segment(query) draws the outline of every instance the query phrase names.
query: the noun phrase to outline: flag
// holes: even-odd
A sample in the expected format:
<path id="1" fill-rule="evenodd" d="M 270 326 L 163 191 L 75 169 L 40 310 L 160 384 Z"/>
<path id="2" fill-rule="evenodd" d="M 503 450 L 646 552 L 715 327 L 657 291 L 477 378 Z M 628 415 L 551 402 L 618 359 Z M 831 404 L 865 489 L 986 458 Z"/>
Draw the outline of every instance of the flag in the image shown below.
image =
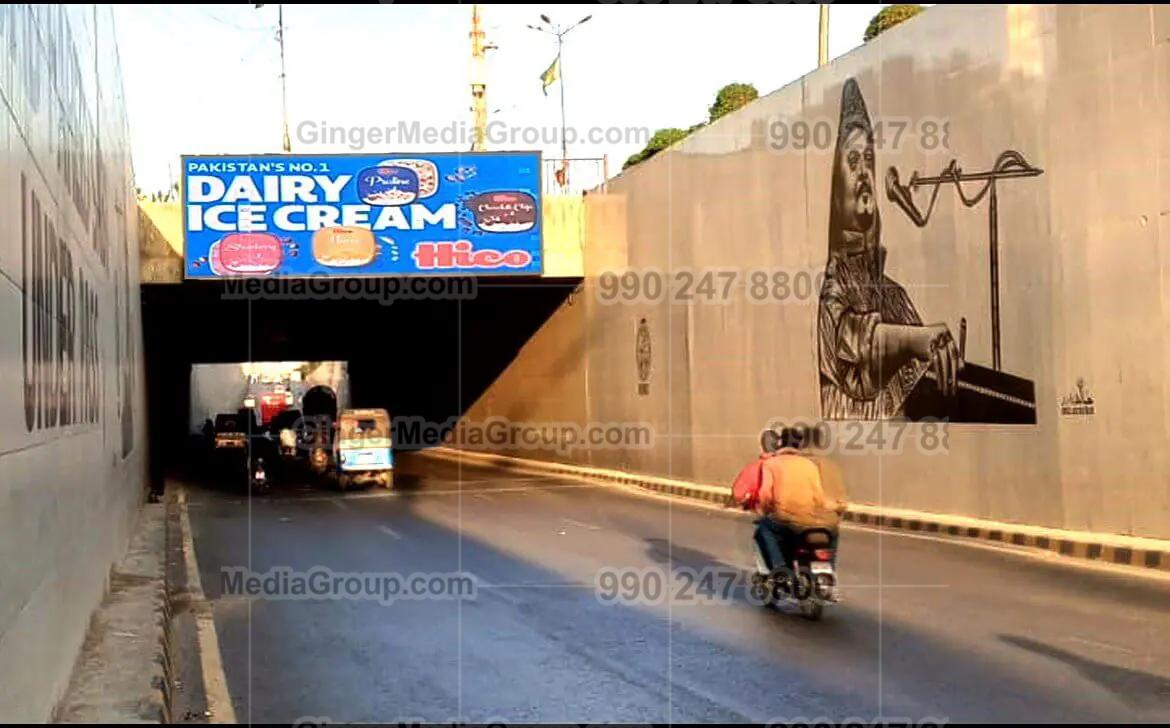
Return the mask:
<path id="1" fill-rule="evenodd" d="M 542 91 L 547 97 L 547 88 L 559 79 L 559 63 L 560 59 L 558 55 L 546 70 L 541 74 L 540 78 L 542 82 Z"/>

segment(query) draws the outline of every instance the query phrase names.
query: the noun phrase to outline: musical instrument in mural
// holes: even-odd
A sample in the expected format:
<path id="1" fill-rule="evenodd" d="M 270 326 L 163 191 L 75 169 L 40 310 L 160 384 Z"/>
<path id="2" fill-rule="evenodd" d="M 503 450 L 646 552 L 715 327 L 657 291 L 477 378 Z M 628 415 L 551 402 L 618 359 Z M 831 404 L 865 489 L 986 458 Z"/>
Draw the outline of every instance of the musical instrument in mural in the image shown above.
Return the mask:
<path id="1" fill-rule="evenodd" d="M 989 195 L 989 252 L 993 369 L 1000 372 L 1002 366 L 1000 332 L 998 236 L 998 203 L 996 182 L 1002 179 L 1039 176 L 1044 171 L 1027 162 L 1021 154 L 1013 150 L 1008 150 L 1000 154 L 992 168 L 986 171 L 967 173 L 961 171 L 956 160 L 952 160 L 938 176 L 920 178 L 916 170 L 905 185 L 900 184 L 898 172 L 895 167 L 889 166 L 886 177 L 887 197 L 901 208 L 918 227 L 922 228 L 929 222 L 941 185 L 953 183 L 960 200 L 967 207 L 973 207 Z M 919 211 L 911 194 L 914 189 L 928 186 L 934 188 L 925 214 Z M 962 182 L 983 181 L 984 185 L 974 196 L 969 197 L 964 193 Z"/>
<path id="2" fill-rule="evenodd" d="M 1039 176 L 1043 170 L 1029 163 L 1019 152 L 1008 150 L 1000 154 L 990 170 L 964 173 L 954 159 L 936 176 L 921 176 L 915 171 L 903 185 L 895 167 L 889 167 L 885 177 L 887 198 L 893 202 L 920 228 L 925 227 L 931 216 L 941 187 L 952 183 L 962 204 L 970 209 L 988 197 L 990 304 L 992 339 L 992 368 L 966 363 L 959 377 L 959 401 L 947 407 L 940 397 L 934 379 L 924 378 L 930 385 L 916 389 L 906 403 L 906 413 L 913 418 L 916 410 L 936 413 L 940 407 L 950 410 L 952 421 L 1013 422 L 1035 422 L 1035 403 L 1034 386 L 1031 381 L 1003 372 L 1000 322 L 998 206 L 997 184 L 1000 180 Z M 925 213 L 920 210 L 913 199 L 912 191 L 925 187 L 933 188 Z M 982 186 L 972 195 L 968 195 L 962 184 L 982 181 Z M 966 322 L 963 318 L 961 339 L 965 350 Z"/>

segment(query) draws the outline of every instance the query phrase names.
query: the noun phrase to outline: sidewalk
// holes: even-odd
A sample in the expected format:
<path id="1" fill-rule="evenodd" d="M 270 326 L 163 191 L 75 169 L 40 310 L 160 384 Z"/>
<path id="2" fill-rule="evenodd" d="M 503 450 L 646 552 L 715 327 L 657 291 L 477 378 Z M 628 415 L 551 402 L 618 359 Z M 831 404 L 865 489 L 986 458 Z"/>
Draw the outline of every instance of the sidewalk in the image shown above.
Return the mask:
<path id="1" fill-rule="evenodd" d="M 172 674 L 169 627 L 170 616 L 165 577 L 166 530 L 166 505 L 144 504 L 127 553 L 111 570 L 109 590 L 98 610 L 93 614 L 87 635 L 65 695 L 55 710 L 54 723 L 170 723 L 170 695 Z"/>
<path id="2" fill-rule="evenodd" d="M 852 504 L 844 519 L 861 525 L 996 542 L 1055 552 L 1066 557 L 1170 572 L 1170 540 L 1155 539 L 1091 532 L 1066 530 L 865 504 Z M 440 447 L 419 451 L 421 455 L 537 474 L 551 474 L 602 481 L 639 488 L 661 494 L 720 505 L 729 503 L 730 486 L 720 486 L 614 470 L 533 460 L 503 455 Z"/>

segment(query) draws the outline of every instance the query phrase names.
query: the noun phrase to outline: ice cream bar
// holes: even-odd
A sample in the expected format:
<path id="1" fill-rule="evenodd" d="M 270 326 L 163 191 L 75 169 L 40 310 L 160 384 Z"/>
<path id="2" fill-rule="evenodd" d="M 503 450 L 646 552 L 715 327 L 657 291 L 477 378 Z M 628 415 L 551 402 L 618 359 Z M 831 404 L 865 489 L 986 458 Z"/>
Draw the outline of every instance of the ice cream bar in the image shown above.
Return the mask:
<path id="1" fill-rule="evenodd" d="M 212 254 L 212 270 L 220 269 L 231 274 L 266 274 L 275 270 L 280 266 L 283 256 L 283 251 L 279 238 L 269 233 L 233 233 L 228 235 L 215 245 Z"/>
<path id="2" fill-rule="evenodd" d="M 366 228 L 343 226 L 318 229 L 313 235 L 312 244 L 314 258 L 321 264 L 333 267 L 354 267 L 366 265 L 373 261 L 377 248 L 372 231 Z"/>
<path id="3" fill-rule="evenodd" d="M 415 170 L 405 166 L 385 165 L 362 170 L 358 177 L 358 193 L 363 202 L 373 205 L 386 206 L 395 206 L 413 203 L 419 197 L 419 175 Z"/>
<path id="4" fill-rule="evenodd" d="M 482 193 L 469 200 L 466 205 L 473 215 L 477 226 L 483 231 L 496 233 L 524 232 L 534 228 L 537 218 L 537 210 L 535 198 L 526 192 L 516 191 Z"/>
<path id="5" fill-rule="evenodd" d="M 415 159 L 398 159 L 394 160 L 385 160 L 380 163 L 380 167 L 390 166 L 411 169 L 418 175 L 418 195 L 420 199 L 430 197 L 438 191 L 439 179 L 437 166 L 429 160 Z"/>

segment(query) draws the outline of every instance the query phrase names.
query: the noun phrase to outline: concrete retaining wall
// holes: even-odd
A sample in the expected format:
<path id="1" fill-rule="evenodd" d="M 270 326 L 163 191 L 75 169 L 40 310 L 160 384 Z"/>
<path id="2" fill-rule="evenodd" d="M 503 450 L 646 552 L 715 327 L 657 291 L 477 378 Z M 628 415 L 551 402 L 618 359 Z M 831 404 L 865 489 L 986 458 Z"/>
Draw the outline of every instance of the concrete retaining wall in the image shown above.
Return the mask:
<path id="1" fill-rule="evenodd" d="M 135 202 L 128 136 L 111 8 L 103 6 L 46 6 L 5 5 L 0 7 L 0 210 L 0 394 L 0 719 L 17 722 L 45 721 L 66 686 L 91 615 L 107 585 L 111 564 L 125 551 L 137 507 L 144 497 L 145 442 Z"/>
<path id="2" fill-rule="evenodd" d="M 652 447 L 581 448 L 569 453 L 517 445 L 480 446 L 524 457 L 567 461 L 708 482 L 727 482 L 754 452 L 761 427 L 798 421 L 824 424 L 858 502 L 1061 528 L 1158 537 L 1170 537 L 1170 183 L 1170 9 L 1146 6 L 936 6 L 872 42 L 708 127 L 586 197 L 585 282 L 467 414 L 468 423 L 501 416 L 520 423 L 646 423 L 656 434 Z M 943 324 L 955 341 L 964 340 L 963 405 L 932 395 L 930 360 L 877 366 L 871 339 L 849 333 L 828 304 L 836 291 L 863 322 L 868 310 L 887 328 Z M 835 165 L 848 164 L 849 124 L 869 121 L 873 193 L 881 226 L 839 223 L 853 192 L 833 196 Z M 839 265 L 825 288 L 819 286 L 835 255 L 852 241 L 885 248 L 886 301 L 905 295 L 909 306 L 866 307 L 866 294 L 845 285 Z M 917 178 L 962 174 L 961 192 L 944 180 L 929 219 L 917 221 L 887 193 L 891 167 L 902 186 Z M 998 161 L 1003 175 L 995 181 L 1001 371 L 994 374 L 990 194 L 975 200 Z M 750 275 L 787 273 L 790 288 L 749 293 Z M 697 287 L 705 275 L 729 272 L 735 285 L 725 296 L 721 277 L 707 296 Z M 926 214 L 934 187 L 925 184 L 909 192 L 920 215 Z M 920 404 L 897 395 L 891 383 L 904 374 Z M 643 285 L 637 292 L 611 277 L 628 271 Z M 844 376 L 850 360 L 878 385 Z M 649 296 L 645 283 L 656 275 L 670 293 Z M 922 421 L 925 415 L 951 419 L 945 426 Z"/>

